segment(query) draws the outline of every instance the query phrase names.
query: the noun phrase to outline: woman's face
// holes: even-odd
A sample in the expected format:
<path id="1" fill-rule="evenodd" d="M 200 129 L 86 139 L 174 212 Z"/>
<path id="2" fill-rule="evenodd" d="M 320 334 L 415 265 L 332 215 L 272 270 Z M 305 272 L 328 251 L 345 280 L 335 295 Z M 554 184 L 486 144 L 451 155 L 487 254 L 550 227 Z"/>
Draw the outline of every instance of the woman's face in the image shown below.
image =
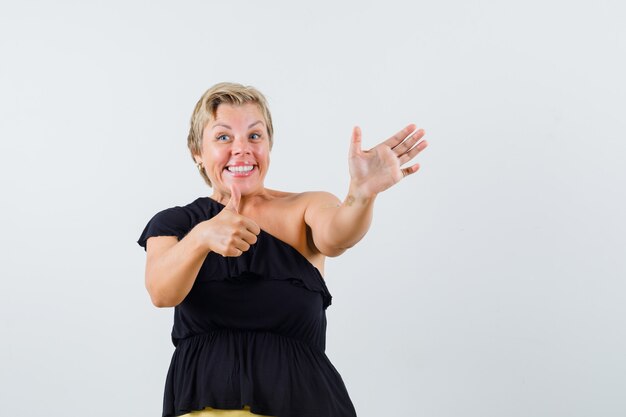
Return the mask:
<path id="1" fill-rule="evenodd" d="M 215 119 L 209 122 L 203 131 L 202 146 L 202 156 L 196 156 L 196 160 L 202 163 L 216 193 L 225 194 L 230 194 L 230 188 L 233 183 L 237 185 L 242 195 L 246 195 L 264 191 L 264 179 L 269 167 L 269 157 L 270 145 L 266 125 L 261 112 L 256 104 L 250 103 L 240 105 L 220 104 L 217 109 Z"/>

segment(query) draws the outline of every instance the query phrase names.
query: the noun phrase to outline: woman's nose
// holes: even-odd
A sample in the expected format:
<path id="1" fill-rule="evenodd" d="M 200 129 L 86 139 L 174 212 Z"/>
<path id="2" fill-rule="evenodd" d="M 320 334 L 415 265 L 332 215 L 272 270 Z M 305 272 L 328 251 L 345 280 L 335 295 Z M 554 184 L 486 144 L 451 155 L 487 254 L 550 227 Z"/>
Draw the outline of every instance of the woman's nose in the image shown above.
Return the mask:
<path id="1" fill-rule="evenodd" d="M 234 155 L 241 154 L 247 154 L 251 153 L 249 141 L 246 138 L 236 137 L 233 143 L 232 151 Z"/>

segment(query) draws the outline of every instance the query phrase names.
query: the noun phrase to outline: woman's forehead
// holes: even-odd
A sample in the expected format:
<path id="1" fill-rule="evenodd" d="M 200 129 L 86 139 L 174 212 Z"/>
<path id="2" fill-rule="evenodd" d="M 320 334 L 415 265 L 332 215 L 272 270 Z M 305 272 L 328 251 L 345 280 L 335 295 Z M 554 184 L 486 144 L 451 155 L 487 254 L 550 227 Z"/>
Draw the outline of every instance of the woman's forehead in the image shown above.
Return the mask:
<path id="1" fill-rule="evenodd" d="M 236 124 L 238 128 L 242 126 L 250 128 L 260 124 L 264 126 L 266 125 L 262 112 L 255 103 L 247 103 L 240 105 L 234 105 L 224 103 L 226 104 L 220 104 L 216 110 L 215 117 L 210 120 L 208 126 L 209 128 L 222 127 L 232 129 Z"/>
<path id="2" fill-rule="evenodd" d="M 215 120 L 218 120 L 222 118 L 235 117 L 243 117 L 247 116 L 252 117 L 262 118 L 262 113 L 260 108 L 258 104 L 251 102 L 241 104 L 237 104 L 223 103 L 219 105 L 216 109 L 215 114 Z"/>

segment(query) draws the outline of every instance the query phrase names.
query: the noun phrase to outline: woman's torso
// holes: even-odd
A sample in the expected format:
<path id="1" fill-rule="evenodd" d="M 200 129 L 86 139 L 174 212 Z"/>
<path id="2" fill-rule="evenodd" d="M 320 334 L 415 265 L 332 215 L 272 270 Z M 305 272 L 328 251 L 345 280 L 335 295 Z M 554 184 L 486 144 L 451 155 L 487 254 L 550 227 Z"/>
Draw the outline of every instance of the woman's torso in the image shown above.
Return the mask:
<path id="1" fill-rule="evenodd" d="M 256 414 L 285 417 L 313 416 L 318 417 L 354 417 L 355 411 L 341 377 L 325 354 L 326 309 L 331 303 L 331 296 L 317 267 L 324 258 L 306 243 L 310 236 L 304 221 L 308 195 L 276 193 L 274 197 L 261 202 L 248 200 L 238 206 L 239 212 L 257 222 L 262 229 L 255 243 L 239 257 L 226 257 L 214 252 L 208 253 L 189 293 L 175 309 L 172 342 L 176 346 L 166 380 L 163 417 L 177 416 L 209 406 L 218 409 L 240 409 L 247 403 Z M 151 219 L 137 242 L 145 248 L 148 237 L 170 235 L 181 239 L 195 226 L 218 215 L 224 208 L 223 204 L 212 198 L 198 198 L 192 203 L 163 210 Z"/>

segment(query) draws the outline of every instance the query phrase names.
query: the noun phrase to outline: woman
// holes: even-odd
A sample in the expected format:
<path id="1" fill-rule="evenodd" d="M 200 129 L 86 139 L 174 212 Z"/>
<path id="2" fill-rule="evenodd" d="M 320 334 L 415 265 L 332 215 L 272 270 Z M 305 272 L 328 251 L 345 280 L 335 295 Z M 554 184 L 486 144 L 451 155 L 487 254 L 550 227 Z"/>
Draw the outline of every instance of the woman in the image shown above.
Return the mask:
<path id="1" fill-rule="evenodd" d="M 211 197 L 204 197 L 182 207 L 178 206 L 157 213 L 149 222 L 138 241 L 147 251 L 146 286 L 155 307 L 175 307 L 172 341 L 176 347 L 166 380 L 163 416 L 208 416 L 348 417 L 356 414 L 341 377 L 325 355 L 326 308 L 331 304 L 331 296 L 322 278 L 325 257 L 339 255 L 360 241 L 370 226 L 374 201 L 377 195 L 419 169 L 419 164 L 400 168 L 428 145 L 425 141 L 418 143 L 424 132 L 411 125 L 369 151 L 361 151 L 361 130 L 354 127 L 349 155 L 350 187 L 344 202 L 326 192 L 289 193 L 266 188 L 263 182 L 269 168 L 273 134 L 272 120 L 265 98 L 254 88 L 231 83 L 220 83 L 208 90 L 198 102 L 192 115 L 188 146 L 202 177 L 213 190 Z"/>

